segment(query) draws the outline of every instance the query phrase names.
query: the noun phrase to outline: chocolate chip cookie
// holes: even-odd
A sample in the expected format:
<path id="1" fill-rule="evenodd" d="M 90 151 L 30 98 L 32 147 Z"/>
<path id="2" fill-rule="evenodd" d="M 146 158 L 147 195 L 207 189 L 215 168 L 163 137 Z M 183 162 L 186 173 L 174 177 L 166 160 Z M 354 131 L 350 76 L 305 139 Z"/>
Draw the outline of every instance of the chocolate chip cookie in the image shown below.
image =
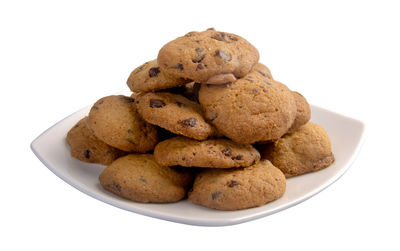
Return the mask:
<path id="1" fill-rule="evenodd" d="M 150 202 L 163 203 L 179 201 L 185 197 L 187 189 L 194 176 L 187 170 L 177 169 L 161 166 L 155 161 L 153 155 L 149 154 L 129 154 L 114 161 L 109 167 L 105 168 L 99 177 L 100 184 L 107 190 L 119 196 L 133 201 L 146 203 Z"/>
<path id="2" fill-rule="evenodd" d="M 132 98 L 120 95 L 115 95 L 102 98 L 95 103 L 90 110 L 87 123 L 89 128 L 93 131 L 96 137 L 108 144 L 116 148 L 129 152 L 139 152 L 143 153 L 154 149 L 155 146 L 158 142 L 158 136 L 156 127 L 144 121 L 137 112 L 135 104 Z"/>
<path id="3" fill-rule="evenodd" d="M 217 133 L 214 127 L 205 121 L 203 117 L 203 113 L 199 104 L 189 100 L 181 95 L 164 92 L 159 92 L 157 93 L 145 93 L 136 97 L 136 103 L 138 111 L 143 118 L 145 120 L 149 123 L 162 127 L 176 134 L 182 135 L 199 140 L 203 140 Z"/>
<path id="4" fill-rule="evenodd" d="M 334 156 L 331 150 L 331 146 L 329 138 L 324 129 L 320 126 L 312 122 L 308 122 L 293 133 L 289 133 L 284 136 L 273 143 L 262 146 L 262 158 L 269 160 L 284 173 L 286 177 L 290 177 L 314 171 L 316 171 L 329 166 L 334 162 Z"/>
<path id="5" fill-rule="evenodd" d="M 138 67 L 132 71 L 127 81 L 128 87 L 134 92 L 146 92 L 170 88 L 182 85 L 191 81 L 186 79 L 180 78 L 170 78 L 165 75 L 158 65 L 156 60 L 152 60 Z"/>
<path id="6" fill-rule="evenodd" d="M 300 127 L 305 124 L 309 121 L 311 116 L 311 112 L 310 107 L 306 99 L 298 92 L 293 91 L 292 93 L 295 99 L 297 110 L 295 119 L 291 127 L 288 131 L 289 133 L 295 131 Z"/>
<path id="7" fill-rule="evenodd" d="M 161 70 L 171 78 L 177 79 L 179 78 L 190 79 L 196 82 L 214 84 L 220 84 L 229 82 L 233 82 L 238 78 L 245 76 L 259 60 L 259 54 L 256 48 L 243 38 L 235 34 L 217 31 L 212 28 L 202 32 L 191 32 L 170 42 L 163 46 L 159 52 L 157 60 Z"/>
<path id="8" fill-rule="evenodd" d="M 239 144 L 225 139 L 215 139 L 200 141 L 184 137 L 175 137 L 161 142 L 155 147 L 154 152 L 155 159 L 160 165 L 171 166 L 199 167 L 220 168 L 245 167 L 252 165 L 259 161 L 260 155 L 256 149 L 250 145 Z"/>
<path id="9" fill-rule="evenodd" d="M 294 97 L 289 89 L 284 85 L 268 78 L 257 71 L 253 71 L 244 77 L 231 84 L 215 85 L 202 84 L 199 93 L 199 101 L 205 111 L 206 118 L 217 128 L 219 132 L 236 142 L 244 144 L 251 144 L 260 141 L 269 141 L 277 139 L 286 133 L 293 123 L 296 116 L 296 105 Z"/>
<path id="10" fill-rule="evenodd" d="M 125 153 L 120 150 L 110 146 L 100 140 L 94 135 L 92 131 L 87 128 L 87 117 L 84 117 L 73 126 L 67 134 L 66 140 L 70 147 L 70 152 L 71 156 L 79 160 L 90 163 L 97 163 L 105 165 L 109 164 L 117 158 L 123 155 Z"/>
<path id="11" fill-rule="evenodd" d="M 193 203 L 207 207 L 222 210 L 237 210 L 261 206 L 271 201 L 278 199 L 284 194 L 286 187 L 286 179 L 282 172 L 268 161 L 263 160 L 254 165 L 245 168 L 223 169 L 207 169 L 201 172 L 196 176 L 192 190 L 189 193 L 189 200 Z"/>

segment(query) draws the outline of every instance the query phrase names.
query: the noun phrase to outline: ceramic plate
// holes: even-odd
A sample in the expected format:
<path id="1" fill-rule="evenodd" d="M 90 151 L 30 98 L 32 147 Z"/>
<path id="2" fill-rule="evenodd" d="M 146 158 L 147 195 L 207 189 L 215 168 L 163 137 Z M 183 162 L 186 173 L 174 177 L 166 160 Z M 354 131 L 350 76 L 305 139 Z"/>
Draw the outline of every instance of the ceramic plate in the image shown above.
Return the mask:
<path id="1" fill-rule="evenodd" d="M 161 219 L 185 224 L 209 226 L 220 226 L 237 224 L 267 216 L 295 205 L 317 194 L 341 177 L 353 162 L 362 144 L 365 127 L 362 122 L 315 106 L 311 106 L 312 114 L 311 120 L 323 126 L 330 137 L 335 158 L 334 164 L 323 170 L 288 179 L 286 191 L 283 197 L 264 206 L 250 209 L 234 211 L 219 211 L 192 204 L 186 200 L 175 203 L 165 204 L 147 204 L 137 203 L 120 198 L 102 189 L 97 179 L 105 166 L 85 163 L 70 157 L 69 147 L 65 140 L 66 134 L 72 126 L 89 112 L 89 106 L 71 115 L 48 129 L 34 140 L 30 146 L 36 155 L 53 173 L 72 186 L 92 197 L 114 206 L 140 214 Z"/>

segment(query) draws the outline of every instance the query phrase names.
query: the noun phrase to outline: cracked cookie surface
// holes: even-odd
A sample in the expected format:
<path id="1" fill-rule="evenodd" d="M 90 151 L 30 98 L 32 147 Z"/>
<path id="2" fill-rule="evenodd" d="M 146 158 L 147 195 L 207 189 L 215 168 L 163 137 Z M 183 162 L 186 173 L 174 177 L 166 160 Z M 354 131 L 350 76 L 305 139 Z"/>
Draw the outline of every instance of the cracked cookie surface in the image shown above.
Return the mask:
<path id="1" fill-rule="evenodd" d="M 159 164 L 167 166 L 176 166 L 176 165 L 188 167 L 228 168 L 239 167 L 247 167 L 259 161 L 260 155 L 256 149 L 250 145 L 239 144 L 225 139 L 215 139 L 200 141 L 195 140 L 184 137 L 174 137 L 161 142 L 155 147 L 154 154 L 156 160 Z"/>
<path id="2" fill-rule="evenodd" d="M 286 133 L 293 123 L 296 116 L 296 105 L 294 97 L 289 89 L 284 85 L 266 77 L 258 71 L 252 71 L 244 77 L 230 84 L 218 85 L 214 85 L 202 84 L 199 93 L 199 101 L 205 111 L 205 116 L 217 129 L 220 133 L 236 142 L 246 144 L 251 144 L 260 141 L 267 141 L 276 140 Z"/>
<path id="3" fill-rule="evenodd" d="M 173 78 L 179 78 L 190 79 L 196 82 L 202 83 L 219 84 L 233 82 L 238 78 L 245 76 L 259 60 L 259 54 L 256 48 L 243 38 L 237 35 L 230 33 L 217 31 L 212 28 L 202 32 L 191 32 L 170 42 L 163 46 L 159 52 L 157 60 L 160 67 L 165 74 Z"/>
<path id="4" fill-rule="evenodd" d="M 278 199 L 284 194 L 286 187 L 286 180 L 284 174 L 267 160 L 263 160 L 252 166 L 244 168 L 222 169 L 207 169 L 199 173 L 196 177 L 192 189 L 189 193 L 189 199 L 192 203 L 201 205 L 207 207 L 222 210 L 237 210 L 261 206 L 271 201 Z"/>
<path id="5" fill-rule="evenodd" d="M 157 64 L 157 60 L 152 60 L 138 67 L 132 71 L 127 81 L 128 87 L 134 92 L 147 92 L 157 90 L 165 89 L 186 84 L 191 81 L 181 78 L 171 78 L 167 77 Z"/>
<path id="6" fill-rule="evenodd" d="M 66 140 L 70 146 L 70 152 L 71 156 L 79 160 L 90 163 L 97 163 L 107 165 L 125 153 L 120 150 L 108 145 L 102 141 L 97 138 L 92 131 L 87 128 L 87 117 L 84 117 L 79 121 L 71 128 L 67 134 Z"/>
<path id="7" fill-rule="evenodd" d="M 200 105 L 178 94 L 174 94 L 166 92 L 159 92 L 155 93 L 146 93 L 138 95 L 136 99 L 136 103 L 138 111 L 143 118 L 145 120 L 149 123 L 159 126 L 174 133 L 199 140 L 203 140 L 209 137 L 217 134 L 217 132 L 213 126 L 205 121 Z"/>
<path id="8" fill-rule="evenodd" d="M 293 133 L 289 133 L 284 136 L 273 143 L 262 146 L 262 158 L 270 160 L 275 166 L 282 170 L 286 177 L 291 177 L 310 172 L 317 171 L 330 165 L 334 162 L 334 156 L 331 150 L 330 140 L 324 129 L 321 126 L 311 122 L 308 122 Z"/>
<path id="9" fill-rule="evenodd" d="M 121 197 L 134 201 L 147 203 L 151 202 L 160 203 L 174 202 L 183 199 L 186 195 L 187 189 L 193 178 L 192 173 L 186 170 L 161 166 L 155 161 L 153 155 L 149 154 L 129 154 L 114 161 L 109 167 L 105 168 L 99 177 L 100 184 L 107 190 Z"/>
<path id="10" fill-rule="evenodd" d="M 120 95 L 113 95 L 102 98 L 95 103 L 90 110 L 87 123 L 89 128 L 93 131 L 96 137 L 108 144 L 116 148 L 129 152 L 139 152 L 143 153 L 154 149 L 155 146 L 158 142 L 158 135 L 156 127 L 144 121 L 138 113 L 136 107 L 132 98 Z"/>

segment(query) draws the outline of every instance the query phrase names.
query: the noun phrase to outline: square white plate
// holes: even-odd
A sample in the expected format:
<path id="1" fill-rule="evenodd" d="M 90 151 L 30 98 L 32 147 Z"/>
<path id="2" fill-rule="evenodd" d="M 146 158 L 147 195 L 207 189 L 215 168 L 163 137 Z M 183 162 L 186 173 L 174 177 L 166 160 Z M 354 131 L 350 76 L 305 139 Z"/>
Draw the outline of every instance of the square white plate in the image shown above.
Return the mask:
<path id="1" fill-rule="evenodd" d="M 215 226 L 231 225 L 241 223 L 270 215 L 295 205 L 317 194 L 341 177 L 354 161 L 361 147 L 365 128 L 364 124 L 360 121 L 311 105 L 312 116 L 311 120 L 323 126 L 331 139 L 332 147 L 336 160 L 331 166 L 320 171 L 288 179 L 286 191 L 283 197 L 275 201 L 260 207 L 235 211 L 219 211 L 192 204 L 186 200 L 175 203 L 165 204 L 146 204 L 133 202 L 116 196 L 102 189 L 98 181 L 98 177 L 104 168 L 102 165 L 85 163 L 72 158 L 69 151 L 69 147 L 65 140 L 66 134 L 77 121 L 89 113 L 90 105 L 64 119 L 45 131 L 32 142 L 31 147 L 36 156 L 55 174 L 70 185 L 92 197 L 114 206 L 140 214 L 165 220 L 192 225 Z"/>

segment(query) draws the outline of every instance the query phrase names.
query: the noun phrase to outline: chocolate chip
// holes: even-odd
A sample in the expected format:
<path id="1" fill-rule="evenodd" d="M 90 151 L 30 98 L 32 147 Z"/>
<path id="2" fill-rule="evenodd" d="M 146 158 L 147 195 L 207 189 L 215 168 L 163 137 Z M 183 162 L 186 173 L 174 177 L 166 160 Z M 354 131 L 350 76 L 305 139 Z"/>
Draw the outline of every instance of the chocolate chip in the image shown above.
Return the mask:
<path id="1" fill-rule="evenodd" d="M 160 72 L 160 71 L 159 67 L 153 67 L 149 69 L 149 77 L 156 77 Z"/>
<path id="2" fill-rule="evenodd" d="M 228 147 L 229 148 L 225 148 L 222 150 L 220 151 L 226 156 L 231 156 L 232 154 L 232 149 Z"/>
<path id="3" fill-rule="evenodd" d="M 139 180 L 145 183 L 147 183 L 147 180 L 145 178 L 141 177 L 140 179 L 139 177 Z"/>
<path id="4" fill-rule="evenodd" d="M 204 50 L 204 48 L 196 48 L 195 51 L 198 55 L 199 54 L 203 52 Z"/>
<path id="5" fill-rule="evenodd" d="M 257 70 L 257 72 L 261 74 L 263 76 L 267 78 L 269 78 L 269 75 L 266 73 L 260 70 Z"/>
<path id="6" fill-rule="evenodd" d="M 182 157 L 182 161 L 185 161 L 187 159 L 184 157 Z"/>
<path id="7" fill-rule="evenodd" d="M 231 181 L 228 181 L 226 185 L 229 187 L 231 187 L 231 188 L 240 184 L 238 182 L 234 180 L 229 180 Z"/>
<path id="8" fill-rule="evenodd" d="M 219 41 L 225 41 L 225 35 L 226 37 L 225 33 L 221 32 L 220 32 L 218 33 L 217 33 L 211 36 L 211 38 L 216 40 Z"/>
<path id="9" fill-rule="evenodd" d="M 209 30 L 214 30 L 215 32 L 215 28 L 213 27 L 206 29 Z"/>
<path id="10" fill-rule="evenodd" d="M 267 91 L 264 86 L 259 86 L 262 90 L 265 94 Z"/>
<path id="11" fill-rule="evenodd" d="M 183 105 L 184 104 L 178 101 L 175 103 L 179 106 L 177 107 L 182 107 Z"/>
<path id="12" fill-rule="evenodd" d="M 212 193 L 211 198 L 212 196 L 212 200 L 216 200 L 221 194 L 221 192 L 219 191 L 215 191 L 217 192 Z"/>
<path id="13" fill-rule="evenodd" d="M 117 190 L 115 191 L 121 192 L 121 187 L 118 183 L 114 183 L 110 186 L 109 187 L 113 190 Z"/>
<path id="14" fill-rule="evenodd" d="M 273 85 L 269 82 L 265 80 L 263 80 L 263 82 L 270 86 L 271 86 Z"/>
<path id="15" fill-rule="evenodd" d="M 119 98 L 123 101 L 129 103 L 136 101 L 132 98 L 126 96 L 120 95 L 119 94 Z"/>
<path id="16" fill-rule="evenodd" d="M 194 36 L 197 32 L 191 31 L 193 32 L 189 32 L 183 36 L 187 37 L 191 37 Z"/>
<path id="17" fill-rule="evenodd" d="M 165 102 L 159 99 L 150 99 L 150 107 L 153 108 L 161 108 L 165 106 L 166 105 Z"/>
<path id="18" fill-rule="evenodd" d="M 200 70 L 204 69 L 204 68 L 203 64 L 199 63 L 196 68 L 196 70 Z"/>
<path id="19" fill-rule="evenodd" d="M 104 100 L 101 100 L 97 103 L 99 104 L 103 104 L 104 102 Z"/>
<path id="20" fill-rule="evenodd" d="M 202 61 L 205 57 L 205 54 L 200 54 L 202 55 L 198 55 L 196 58 L 192 59 L 193 64 L 194 63 L 198 63 Z"/>
<path id="21" fill-rule="evenodd" d="M 179 120 L 178 123 L 185 127 L 195 127 L 197 120 L 194 118 L 190 118 L 183 120 Z"/>
<path id="22" fill-rule="evenodd" d="M 132 139 L 128 138 L 127 137 L 126 141 L 133 145 L 137 145 L 136 142 L 135 143 Z"/>
<path id="23" fill-rule="evenodd" d="M 133 131 L 130 129 L 128 129 L 127 132 L 129 134 L 131 134 Z"/>
<path id="24" fill-rule="evenodd" d="M 90 159 L 90 150 L 88 149 L 87 148 L 84 152 L 84 156 L 86 159 Z"/>
<path id="25" fill-rule="evenodd" d="M 255 95 L 256 94 L 258 93 L 258 89 L 257 88 L 253 88 L 252 91 Z"/>
<path id="26" fill-rule="evenodd" d="M 238 41 L 238 38 L 233 35 L 229 34 L 227 34 L 227 36 L 230 40 L 234 41 Z"/>
<path id="27" fill-rule="evenodd" d="M 94 110 L 97 110 L 100 109 L 96 106 L 92 106 L 93 111 Z"/>
<path id="28" fill-rule="evenodd" d="M 176 65 L 171 68 L 173 68 L 177 69 L 182 70 L 184 69 L 183 65 L 180 63 L 176 64 Z"/>
<path id="29" fill-rule="evenodd" d="M 243 155 L 239 154 L 236 156 L 230 158 L 233 160 L 242 160 Z"/>
<path id="30" fill-rule="evenodd" d="M 224 50 L 216 50 L 214 56 L 221 58 L 224 61 L 231 61 L 231 58 L 230 53 Z"/>

